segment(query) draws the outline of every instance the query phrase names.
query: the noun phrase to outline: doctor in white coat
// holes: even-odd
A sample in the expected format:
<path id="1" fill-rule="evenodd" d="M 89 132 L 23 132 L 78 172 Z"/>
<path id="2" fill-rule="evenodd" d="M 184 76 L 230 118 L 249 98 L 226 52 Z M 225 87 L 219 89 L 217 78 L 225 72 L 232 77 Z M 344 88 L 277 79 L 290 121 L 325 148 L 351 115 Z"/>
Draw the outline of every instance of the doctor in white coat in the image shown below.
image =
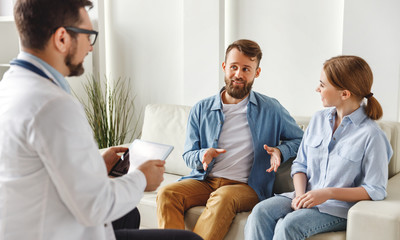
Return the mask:
<path id="1" fill-rule="evenodd" d="M 124 216 L 135 208 L 145 191 L 155 190 L 163 180 L 164 160 L 151 160 L 143 164 L 132 172 L 121 177 L 112 179 L 108 177 L 106 165 L 110 166 L 118 160 L 117 152 L 124 152 L 126 148 L 111 148 L 101 157 L 82 107 L 69 93 L 69 87 L 64 77 L 83 74 L 83 59 L 93 48 L 97 35 L 89 18 L 86 7 L 93 7 L 90 0 L 17 0 L 14 10 L 15 21 L 20 35 L 22 50 L 17 59 L 11 62 L 11 67 L 0 83 L 0 239 L 5 240 L 36 239 L 97 239 L 143 239 L 201 239 L 190 232 L 182 231 L 142 230 L 122 229 L 120 236 L 113 228 L 111 222 Z"/>

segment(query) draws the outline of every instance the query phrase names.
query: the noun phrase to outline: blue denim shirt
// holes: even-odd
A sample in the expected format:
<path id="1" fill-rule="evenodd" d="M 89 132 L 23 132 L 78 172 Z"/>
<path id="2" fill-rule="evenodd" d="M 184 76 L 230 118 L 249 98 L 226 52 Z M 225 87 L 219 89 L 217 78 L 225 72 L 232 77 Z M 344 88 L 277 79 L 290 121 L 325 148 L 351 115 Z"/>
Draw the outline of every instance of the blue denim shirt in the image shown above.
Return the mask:
<path id="1" fill-rule="evenodd" d="M 249 97 L 249 102 L 247 106 L 247 117 L 252 137 L 254 152 L 254 159 L 248 180 L 248 185 L 252 187 L 258 195 L 259 199 L 262 200 L 272 196 L 273 185 L 275 177 L 275 172 L 267 173 L 266 169 L 270 168 L 270 157 L 264 149 L 263 145 L 280 148 L 283 162 L 296 155 L 303 133 L 295 121 L 277 100 L 253 91 L 251 91 Z M 224 123 L 224 118 L 220 94 L 203 100 L 194 105 L 189 116 L 183 158 L 187 166 L 192 169 L 191 174 L 182 178 L 183 179 L 190 178 L 200 180 L 204 180 L 212 170 L 214 165 L 215 159 L 210 163 L 207 171 L 203 171 L 202 157 L 208 148 L 218 148 L 218 142 L 222 127 Z"/>
<path id="2" fill-rule="evenodd" d="M 307 191 L 330 187 L 344 188 L 351 187 L 364 187 L 372 200 L 383 200 L 386 196 L 386 187 L 388 179 L 388 164 L 393 152 L 384 132 L 380 129 L 378 125 L 365 114 L 364 107 L 362 106 L 356 110 L 343 118 L 342 122 L 332 135 L 336 114 L 336 108 L 331 108 L 320 111 L 315 114 L 311 120 L 300 146 L 298 156 L 293 162 L 291 174 L 302 172 L 306 174 L 308 179 Z M 324 203 L 316 206 L 321 211 L 335 216 L 347 218 L 348 209 L 355 204 L 336 200 L 329 200 Z"/>

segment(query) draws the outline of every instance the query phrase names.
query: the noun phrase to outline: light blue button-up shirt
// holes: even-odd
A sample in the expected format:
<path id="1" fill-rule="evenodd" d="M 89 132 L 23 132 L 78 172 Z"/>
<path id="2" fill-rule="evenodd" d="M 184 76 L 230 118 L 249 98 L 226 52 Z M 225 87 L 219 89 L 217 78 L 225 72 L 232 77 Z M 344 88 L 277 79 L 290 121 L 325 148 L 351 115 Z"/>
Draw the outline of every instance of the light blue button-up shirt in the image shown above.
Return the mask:
<path id="1" fill-rule="evenodd" d="M 52 74 L 53 78 L 50 77 L 52 76 L 48 76 L 54 83 L 68 93 L 71 94 L 71 90 L 69 85 L 67 81 L 61 73 L 60 73 L 46 62 L 39 58 L 29 53 L 22 51 L 18 54 L 18 59 L 22 59 L 30 61 L 34 60 L 35 61 L 41 64 L 42 68 L 43 67 Z"/>
<path id="2" fill-rule="evenodd" d="M 333 128 L 336 116 L 336 108 L 330 108 L 317 112 L 312 118 L 301 143 L 297 157 L 293 163 L 291 172 L 292 176 L 296 173 L 301 172 L 306 173 L 308 180 L 307 191 L 330 187 L 340 188 L 357 187 L 364 187 L 372 200 L 383 200 L 386 196 L 386 189 L 388 178 L 388 164 L 393 152 L 391 146 L 384 133 L 375 122 L 366 116 L 363 105 L 349 115 L 345 116 L 335 132 L 333 134 Z M 348 209 L 355 204 L 336 200 L 329 200 L 316 207 L 322 212 L 340 217 L 347 218 Z"/>
<path id="3" fill-rule="evenodd" d="M 295 121 L 288 112 L 277 100 L 253 91 L 251 91 L 249 97 L 249 101 L 247 105 L 247 118 L 253 142 L 254 158 L 253 163 L 248 180 L 248 185 L 252 187 L 258 195 L 260 200 L 262 200 L 272 196 L 272 191 L 275 178 L 275 172 L 267 173 L 266 169 L 270 168 L 270 157 L 264 149 L 262 145 L 266 144 L 272 147 L 277 147 L 281 152 L 283 162 L 296 155 L 303 133 Z M 206 171 L 203 170 L 202 157 L 208 148 L 218 148 L 218 142 L 224 121 L 224 115 L 222 109 L 222 104 L 220 94 L 202 100 L 193 106 L 189 116 L 183 158 L 187 166 L 193 169 L 190 175 L 182 178 L 190 178 L 200 180 L 205 179 L 212 170 L 214 165 L 215 158 L 210 164 Z"/>

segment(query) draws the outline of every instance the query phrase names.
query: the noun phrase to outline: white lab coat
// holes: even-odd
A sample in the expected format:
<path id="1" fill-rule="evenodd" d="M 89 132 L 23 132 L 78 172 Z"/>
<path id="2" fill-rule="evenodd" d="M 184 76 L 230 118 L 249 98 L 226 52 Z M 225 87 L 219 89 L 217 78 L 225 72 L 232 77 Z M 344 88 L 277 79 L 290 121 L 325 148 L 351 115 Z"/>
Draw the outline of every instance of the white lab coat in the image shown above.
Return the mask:
<path id="1" fill-rule="evenodd" d="M 111 179 L 107 177 L 106 167 L 95 142 L 84 112 L 79 102 L 52 82 L 26 69 L 16 66 L 12 66 L 0 83 L 0 240 L 38 239 L 42 240 L 85 239 L 101 240 L 115 238 L 110 222 L 122 216 L 134 208 L 142 197 L 146 182 L 144 174 L 136 170 L 122 177 Z M 51 76 L 53 76 L 39 63 L 25 58 Z"/>

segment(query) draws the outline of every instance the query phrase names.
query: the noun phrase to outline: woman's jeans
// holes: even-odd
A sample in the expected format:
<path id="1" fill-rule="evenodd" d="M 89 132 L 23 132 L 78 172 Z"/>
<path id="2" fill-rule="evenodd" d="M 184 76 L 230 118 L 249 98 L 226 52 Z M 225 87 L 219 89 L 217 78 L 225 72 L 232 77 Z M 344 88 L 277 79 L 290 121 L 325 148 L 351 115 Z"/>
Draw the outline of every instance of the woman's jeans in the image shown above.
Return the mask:
<path id="1" fill-rule="evenodd" d="M 259 203 L 253 208 L 252 212 L 248 218 L 245 228 L 245 239 L 249 240 L 274 239 L 284 240 L 289 239 L 293 240 L 304 239 L 319 233 L 335 231 L 342 231 L 346 229 L 347 219 L 342 218 L 319 212 L 318 208 L 302 209 L 294 211 L 291 207 L 292 199 L 280 196 L 274 196 Z"/>

